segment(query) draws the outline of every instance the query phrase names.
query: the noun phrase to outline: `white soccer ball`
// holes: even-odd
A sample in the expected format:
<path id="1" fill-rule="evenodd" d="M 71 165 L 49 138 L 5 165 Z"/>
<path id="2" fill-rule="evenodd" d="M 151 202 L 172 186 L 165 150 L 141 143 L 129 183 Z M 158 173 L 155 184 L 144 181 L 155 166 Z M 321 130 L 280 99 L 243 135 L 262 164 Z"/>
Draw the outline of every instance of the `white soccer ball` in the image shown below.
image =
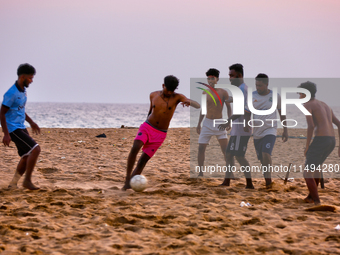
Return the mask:
<path id="1" fill-rule="evenodd" d="M 140 192 L 146 189 L 147 185 L 147 180 L 145 176 L 141 175 L 136 175 L 132 177 L 130 181 L 130 185 L 133 190 L 137 192 Z"/>

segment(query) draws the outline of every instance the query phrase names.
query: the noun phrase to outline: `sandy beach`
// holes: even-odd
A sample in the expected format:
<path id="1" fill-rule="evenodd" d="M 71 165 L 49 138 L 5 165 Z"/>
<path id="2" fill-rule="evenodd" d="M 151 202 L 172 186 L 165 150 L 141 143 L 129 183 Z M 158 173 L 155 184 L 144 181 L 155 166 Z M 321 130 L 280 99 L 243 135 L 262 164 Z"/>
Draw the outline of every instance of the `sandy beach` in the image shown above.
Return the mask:
<path id="1" fill-rule="evenodd" d="M 245 190 L 245 179 L 233 180 L 230 187 L 219 187 L 222 178 L 190 178 L 190 170 L 197 162 L 197 134 L 188 128 L 174 128 L 169 130 L 167 138 L 164 143 L 147 165 L 143 173 L 148 178 L 149 186 L 145 191 L 140 193 L 129 190 L 125 192 L 120 190 L 124 181 L 127 157 L 137 131 L 133 128 L 109 129 L 55 129 L 43 128 L 40 135 L 32 135 L 41 147 L 41 153 L 33 175 L 33 183 L 42 189 L 35 191 L 23 190 L 20 180 L 19 190 L 7 190 L 8 184 L 12 178 L 19 159 L 14 143 L 9 147 L 0 146 L 0 254 L 189 254 L 340 254 L 340 232 L 334 229 L 340 222 L 340 204 L 339 195 L 340 179 L 325 179 L 325 189 L 319 189 L 322 204 L 334 205 L 338 209 L 334 212 L 308 212 L 304 210 L 313 205 L 302 202 L 307 193 L 307 188 L 301 173 L 295 173 L 293 182 L 288 182 L 285 186 L 282 179 L 275 179 L 273 188 L 268 190 L 264 186 L 264 179 L 258 178 L 254 179 L 255 190 Z M 303 151 L 306 140 L 292 137 L 287 143 L 282 143 L 278 137 L 273 153 L 273 165 L 287 165 L 293 162 L 300 165 L 304 163 Z M 223 159 L 217 142 L 214 137 L 207 149 L 207 162 L 219 162 L 223 165 Z M 259 165 L 251 137 L 246 156 L 251 165 Z M 337 153 L 339 142 L 338 137 L 336 147 L 325 163 L 334 165 L 340 163 Z M 300 137 L 307 134 L 305 130 L 289 129 L 289 136 Z M 239 207 L 242 201 L 250 203 L 250 207 Z M 95 138 L 102 133 L 106 134 L 107 138 Z"/>

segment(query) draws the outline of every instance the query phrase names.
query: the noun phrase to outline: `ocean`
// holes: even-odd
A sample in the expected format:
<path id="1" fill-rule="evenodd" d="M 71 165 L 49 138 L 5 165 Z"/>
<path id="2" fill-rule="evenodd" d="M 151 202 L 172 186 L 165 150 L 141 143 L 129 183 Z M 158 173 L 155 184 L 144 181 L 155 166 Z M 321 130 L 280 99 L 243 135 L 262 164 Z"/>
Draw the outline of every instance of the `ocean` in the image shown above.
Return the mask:
<path id="1" fill-rule="evenodd" d="M 89 103 L 52 103 L 28 102 L 26 105 L 26 112 L 40 127 L 51 128 L 120 128 L 122 125 L 130 127 L 139 127 L 146 119 L 149 109 L 149 104 L 111 104 Z M 170 124 L 170 128 L 187 127 L 196 126 L 198 121 L 199 110 L 189 107 L 183 107 L 179 104 Z M 287 119 L 294 119 L 298 124 L 294 128 L 307 128 L 305 117 L 299 109 L 294 106 L 287 106 Z M 332 107 L 336 116 L 340 119 L 340 106 Z M 294 122 L 290 121 L 287 125 L 294 126 Z M 224 108 L 224 116 L 226 116 L 226 111 Z"/>
<path id="2" fill-rule="evenodd" d="M 40 127 L 53 128 L 120 128 L 122 125 L 130 127 L 138 127 L 146 120 L 149 110 L 150 104 L 112 104 L 90 103 L 49 103 L 27 102 L 26 107 L 26 112 Z M 170 125 L 170 128 L 177 127 L 189 127 L 190 113 L 190 109 L 187 107 L 183 108 L 180 104 L 176 110 Z"/>

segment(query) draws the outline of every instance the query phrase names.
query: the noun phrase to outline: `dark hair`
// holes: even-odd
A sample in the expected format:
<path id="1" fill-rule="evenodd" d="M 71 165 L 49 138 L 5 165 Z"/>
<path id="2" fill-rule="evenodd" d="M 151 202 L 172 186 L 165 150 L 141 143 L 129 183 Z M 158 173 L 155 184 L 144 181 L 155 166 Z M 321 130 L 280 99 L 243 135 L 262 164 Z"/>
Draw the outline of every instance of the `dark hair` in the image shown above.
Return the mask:
<path id="1" fill-rule="evenodd" d="M 210 68 L 206 73 L 206 76 L 213 76 L 217 78 L 219 78 L 220 71 L 214 68 Z"/>
<path id="2" fill-rule="evenodd" d="M 19 65 L 18 69 L 17 70 L 17 75 L 19 76 L 23 74 L 31 75 L 35 75 L 36 73 L 36 72 L 35 68 L 31 65 L 27 63 Z"/>
<path id="3" fill-rule="evenodd" d="M 164 78 L 164 84 L 167 90 L 172 91 L 173 91 L 178 87 L 179 81 L 177 77 L 176 79 L 176 77 L 172 75 L 169 75 Z"/>
<path id="4" fill-rule="evenodd" d="M 243 78 L 244 74 L 243 67 L 243 65 L 238 63 L 236 64 L 232 64 L 234 65 L 229 66 L 229 70 L 235 70 L 236 72 L 241 74 Z"/>
<path id="5" fill-rule="evenodd" d="M 267 75 L 263 73 L 259 73 L 256 77 L 255 80 L 258 81 L 262 82 L 268 85 L 269 81 L 269 79 L 268 75 Z"/>
<path id="6" fill-rule="evenodd" d="M 310 91 L 312 99 L 313 98 L 314 98 L 317 91 L 316 84 L 312 82 L 309 81 L 302 83 L 297 87 L 307 89 L 309 91 Z"/>

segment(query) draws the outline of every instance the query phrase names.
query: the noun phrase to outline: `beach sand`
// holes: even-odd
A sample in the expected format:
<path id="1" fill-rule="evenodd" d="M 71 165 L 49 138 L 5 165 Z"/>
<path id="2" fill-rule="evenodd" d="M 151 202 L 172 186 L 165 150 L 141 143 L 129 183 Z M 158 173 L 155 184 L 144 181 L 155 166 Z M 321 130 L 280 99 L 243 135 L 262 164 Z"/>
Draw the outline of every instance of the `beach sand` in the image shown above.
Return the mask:
<path id="1" fill-rule="evenodd" d="M 325 189 L 319 189 L 322 203 L 338 207 L 335 212 L 310 212 L 304 211 L 314 205 L 304 203 L 303 199 L 307 194 L 307 189 L 301 173 L 294 176 L 294 182 L 288 182 L 285 186 L 282 179 L 275 179 L 273 189 L 265 190 L 263 178 L 254 179 L 255 190 L 245 190 L 245 179 L 233 180 L 230 187 L 218 187 L 222 178 L 208 178 L 198 179 L 190 178 L 190 128 L 171 128 L 164 143 L 147 165 L 143 173 L 148 178 L 149 186 L 144 192 L 139 193 L 129 190 L 125 192 L 120 190 L 124 181 L 127 157 L 138 129 L 55 129 L 43 128 L 40 135 L 32 135 L 41 146 L 42 151 L 33 175 L 33 183 L 42 188 L 38 191 L 24 190 L 20 184 L 19 189 L 13 190 L 6 189 L 13 176 L 19 158 L 14 143 L 9 147 L 0 146 L 1 159 L 0 185 L 0 254 L 185 254 L 340 254 L 340 232 L 334 229 L 340 222 L 339 179 L 325 179 Z M 303 151 L 306 140 L 292 137 L 287 143 L 282 143 L 278 137 L 273 153 L 273 164 L 284 165 L 291 163 L 304 165 Z M 221 161 L 221 151 L 214 137 L 207 149 L 207 154 L 216 156 Z M 259 165 L 251 138 L 248 145 L 247 157 L 251 165 Z M 192 131 L 192 166 L 197 163 L 197 135 Z M 338 139 L 336 147 L 325 163 L 334 165 L 340 163 L 337 155 Z M 289 129 L 289 136 L 307 135 L 305 130 Z M 254 206 L 240 207 L 241 201 L 248 202 Z M 108 138 L 96 138 L 95 136 L 104 133 Z"/>

